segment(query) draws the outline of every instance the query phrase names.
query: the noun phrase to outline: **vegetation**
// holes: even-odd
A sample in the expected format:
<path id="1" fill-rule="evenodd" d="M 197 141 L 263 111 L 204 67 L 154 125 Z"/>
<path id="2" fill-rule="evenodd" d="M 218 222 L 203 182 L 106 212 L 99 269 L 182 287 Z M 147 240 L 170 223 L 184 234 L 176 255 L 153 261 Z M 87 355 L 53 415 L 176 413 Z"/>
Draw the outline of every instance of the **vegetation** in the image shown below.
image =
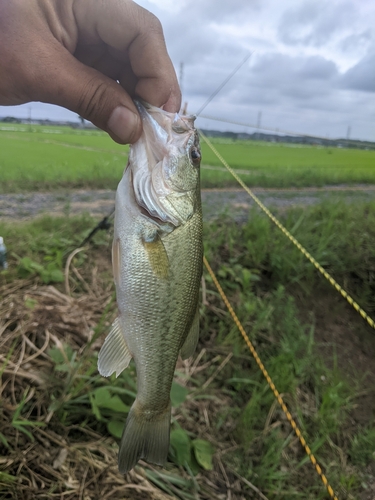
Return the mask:
<path id="1" fill-rule="evenodd" d="M 375 151 L 300 145 L 291 144 L 216 139 L 212 141 L 219 152 L 233 168 L 238 169 L 240 174 L 248 185 L 266 187 L 292 187 L 321 186 L 327 184 L 352 183 L 375 183 L 375 174 L 373 168 L 375 161 Z M 223 184 L 237 186 L 236 181 L 224 169 L 220 172 L 203 170 L 203 181 L 205 187 L 217 187 Z M 203 158 L 206 165 L 223 167 L 221 163 L 211 150 L 204 143 L 203 150 Z"/>
<path id="2" fill-rule="evenodd" d="M 40 126 L 19 128 L 15 131 L 7 131 L 4 125 L 0 134 L 0 192 L 6 192 L 57 189 L 72 187 L 77 188 L 89 186 L 100 188 L 115 188 L 126 165 L 128 148 L 123 147 L 113 142 L 105 133 L 98 131 L 84 131 L 71 129 L 64 127 L 44 127 Z"/>
<path id="3" fill-rule="evenodd" d="M 90 246 L 76 254 L 69 264 L 69 256 L 96 223 L 90 216 L 56 218 L 46 217 L 22 224 L 0 224 L 10 255 L 9 270 L 1 274 L 0 347 L 0 491 L 3 498 L 78 498 L 145 499 L 170 498 L 191 499 L 254 498 L 279 499 L 327 499 L 327 494 L 220 299 L 210 277 L 205 271 L 201 311 L 201 336 L 196 355 L 186 362 L 179 361 L 172 393 L 173 415 L 170 453 L 166 470 L 142 464 L 123 479 L 116 470 L 117 440 L 135 394 L 135 374 L 133 365 L 117 378 L 102 379 L 96 371 L 97 353 L 116 313 L 110 265 L 111 232 L 97 233 Z M 223 216 L 205 225 L 205 253 L 270 374 L 340 499 L 372 498 L 375 488 L 374 424 L 375 404 L 375 334 L 273 225 L 254 208 L 246 224 L 237 224 Z M 375 204 L 365 203 L 348 208 L 342 203 L 323 203 L 310 209 L 294 209 L 278 214 L 284 224 L 335 278 L 374 316 Z"/>
<path id="4" fill-rule="evenodd" d="M 69 188 L 116 188 L 127 161 L 128 147 L 115 144 L 104 132 L 93 130 L 71 129 L 67 127 L 23 126 L 14 124 L 1 124 L 0 129 L 0 192 L 7 192 Z M 375 151 L 304 146 L 290 144 L 213 139 L 214 144 L 231 166 L 239 170 L 244 179 L 250 186 L 273 187 L 286 187 L 321 186 L 325 184 L 352 183 L 375 183 Z M 204 162 L 202 169 L 202 187 L 236 186 L 236 182 L 224 168 L 208 147 L 202 142 L 202 150 Z"/>

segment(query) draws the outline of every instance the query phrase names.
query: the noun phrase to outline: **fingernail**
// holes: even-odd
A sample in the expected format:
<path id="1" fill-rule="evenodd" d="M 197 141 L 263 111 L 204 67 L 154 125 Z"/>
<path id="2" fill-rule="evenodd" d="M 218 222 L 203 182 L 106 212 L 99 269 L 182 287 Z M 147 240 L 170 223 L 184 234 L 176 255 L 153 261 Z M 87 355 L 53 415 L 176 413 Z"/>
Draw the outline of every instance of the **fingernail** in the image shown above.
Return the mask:
<path id="1" fill-rule="evenodd" d="M 139 117 L 134 113 L 125 107 L 123 106 L 119 106 L 114 109 L 108 121 L 108 128 L 113 135 L 122 143 L 129 143 L 133 142 L 132 140 L 136 138 L 138 134 L 138 130 L 140 123 Z"/>

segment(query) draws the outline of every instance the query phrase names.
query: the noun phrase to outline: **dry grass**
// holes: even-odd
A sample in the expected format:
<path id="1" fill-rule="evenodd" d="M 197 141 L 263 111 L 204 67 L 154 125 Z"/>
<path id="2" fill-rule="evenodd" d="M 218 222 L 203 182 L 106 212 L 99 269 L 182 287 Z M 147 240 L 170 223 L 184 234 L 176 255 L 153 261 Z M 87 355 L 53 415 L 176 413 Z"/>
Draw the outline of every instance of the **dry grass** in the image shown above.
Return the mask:
<path id="1" fill-rule="evenodd" d="M 102 258 L 95 261 L 100 263 L 92 268 L 87 263 L 85 269 L 75 269 L 73 256 L 67 260 L 65 282 L 60 288 L 42 285 L 38 279 L 15 280 L 0 287 L 0 325 L 0 487 L 0 497 L 24 500 L 54 498 L 67 500 L 112 499 L 149 499 L 190 498 L 240 500 L 247 498 L 267 498 L 256 487 L 223 464 L 222 456 L 238 447 L 235 441 L 226 439 L 221 443 L 217 441 L 212 429 L 211 421 L 224 404 L 230 404 L 230 397 L 201 400 L 189 396 L 182 408 L 173 409 L 173 418 L 195 436 L 215 442 L 214 471 L 203 471 L 194 477 L 170 462 L 165 470 L 142 463 L 124 477 L 119 474 L 117 467 L 117 445 L 114 439 L 91 425 L 64 425 L 55 413 L 57 405 L 50 402 L 55 388 L 63 383 L 49 354 L 49 349 L 58 349 L 66 357 L 64 346 L 68 344 L 77 354 L 80 366 L 72 370 L 72 378 L 82 376 L 85 359 L 93 356 L 103 342 L 96 339 L 108 327 L 114 315 L 113 290 L 111 280 L 102 277 L 110 263 Z M 233 355 L 222 356 L 213 352 L 208 355 L 203 348 L 195 359 L 178 363 L 179 384 L 188 384 L 190 379 L 213 366 L 214 372 L 205 385 L 206 389 Z M 66 403 L 70 396 L 68 391 L 64 391 L 60 405 Z M 103 316 L 104 310 L 109 310 L 108 316 Z M 67 367 L 71 362 L 65 358 Z M 226 425 L 233 427 L 233 421 Z"/>
<path id="2" fill-rule="evenodd" d="M 147 498 L 157 499 L 162 498 L 156 489 L 139 473 L 133 471 L 128 478 L 124 478 L 117 472 L 116 449 L 112 439 L 104 437 L 86 427 L 79 429 L 80 439 L 70 437 L 73 429 L 65 428 L 54 419 L 53 411 L 49 409 L 49 392 L 54 376 L 54 364 L 47 351 L 52 348 L 61 348 L 63 341 L 83 353 L 100 319 L 104 308 L 110 302 L 112 293 L 109 287 L 102 289 L 98 286 L 91 288 L 91 292 L 72 297 L 59 291 L 54 286 L 41 286 L 33 280 L 20 280 L 0 289 L 2 300 L 0 312 L 0 358 L 2 367 L 1 392 L 2 405 L 0 431 L 6 438 L 9 447 L 2 445 L 1 470 L 14 477 L 0 476 L 3 491 L 9 489 L 14 498 L 59 498 L 70 499 L 103 498 L 144 498 L 147 490 Z M 25 427 L 32 433 L 32 438 L 12 426 L 12 418 L 22 400 L 28 411 L 21 418 L 37 424 Z"/>

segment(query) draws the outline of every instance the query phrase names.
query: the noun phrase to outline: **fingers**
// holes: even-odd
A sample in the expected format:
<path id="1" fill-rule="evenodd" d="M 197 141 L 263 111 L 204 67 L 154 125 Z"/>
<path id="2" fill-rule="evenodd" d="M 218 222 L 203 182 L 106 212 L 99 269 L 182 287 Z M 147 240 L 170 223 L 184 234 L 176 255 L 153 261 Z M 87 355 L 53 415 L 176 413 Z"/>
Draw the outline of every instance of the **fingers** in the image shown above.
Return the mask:
<path id="1" fill-rule="evenodd" d="M 140 135 L 142 126 L 138 113 L 131 98 L 137 96 L 150 103 L 171 112 L 176 112 L 180 109 L 181 99 L 180 91 L 174 69 L 167 52 L 160 22 L 149 12 L 131 1 L 125 0 L 108 2 L 98 1 L 88 4 L 86 0 L 74 0 L 73 5 L 74 19 L 78 29 L 77 46 L 73 57 L 60 45 L 61 50 L 56 49 L 55 64 L 47 80 L 57 82 L 59 90 L 50 92 L 47 85 L 48 94 L 44 99 L 71 109 L 109 133 L 114 140 L 120 143 L 135 142 Z M 107 46 L 106 53 L 99 54 L 99 46 Z M 89 67 L 91 57 L 91 64 L 102 71 L 97 71 Z M 121 85 L 104 75 L 106 74 L 119 81 Z M 117 61 L 118 70 L 117 74 L 113 62 Z M 77 57 L 85 63 L 78 62 Z M 94 47 L 89 52 L 88 47 Z"/>
<path id="2" fill-rule="evenodd" d="M 49 53 L 53 52 L 54 58 L 48 57 L 48 62 L 44 61 L 44 76 L 39 80 L 38 89 L 38 100 L 62 106 L 75 112 L 108 133 L 117 142 L 123 144 L 135 142 L 140 136 L 142 128 L 140 118 L 131 98 L 124 88 L 115 81 L 100 72 L 81 63 L 61 46 L 56 46 L 52 52 L 50 45 Z"/>
<path id="3" fill-rule="evenodd" d="M 176 75 L 173 66 L 166 49 L 164 37 L 160 22 L 155 16 L 135 3 L 127 0 L 108 2 L 99 1 L 88 4 L 86 0 L 75 0 L 74 5 L 75 18 L 80 30 L 82 29 L 86 40 L 97 42 L 97 37 L 119 54 L 126 54 L 133 72 L 137 79 L 135 90 L 136 95 L 155 106 L 162 107 L 171 112 L 176 112 L 180 109 L 181 101 L 181 95 Z"/>

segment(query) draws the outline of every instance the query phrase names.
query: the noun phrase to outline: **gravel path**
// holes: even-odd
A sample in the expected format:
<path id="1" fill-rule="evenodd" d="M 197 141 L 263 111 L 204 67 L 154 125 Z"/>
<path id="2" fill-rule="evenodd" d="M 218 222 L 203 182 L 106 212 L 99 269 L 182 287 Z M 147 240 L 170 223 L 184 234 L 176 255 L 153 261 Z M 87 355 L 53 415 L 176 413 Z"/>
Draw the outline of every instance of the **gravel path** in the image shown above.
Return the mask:
<path id="1" fill-rule="evenodd" d="M 56 215 L 71 214 L 77 214 L 87 212 L 95 216 L 104 216 L 110 212 L 114 204 L 115 192 L 110 190 L 75 190 L 73 191 L 40 193 L 42 192 L 35 192 L 20 194 L 0 194 L 0 220 L 22 220 L 29 219 L 41 214 L 52 214 Z M 339 186 L 320 188 L 286 189 L 266 189 L 256 188 L 252 190 L 268 208 L 287 208 L 293 206 L 306 206 L 315 204 L 327 199 L 334 200 L 343 200 L 347 203 L 375 200 L 375 186 L 359 185 L 353 187 Z M 248 210 L 254 203 L 247 193 L 241 189 L 212 189 L 202 191 L 203 210 L 205 219 L 212 218 L 223 212 L 229 212 L 237 220 L 247 219 Z"/>

